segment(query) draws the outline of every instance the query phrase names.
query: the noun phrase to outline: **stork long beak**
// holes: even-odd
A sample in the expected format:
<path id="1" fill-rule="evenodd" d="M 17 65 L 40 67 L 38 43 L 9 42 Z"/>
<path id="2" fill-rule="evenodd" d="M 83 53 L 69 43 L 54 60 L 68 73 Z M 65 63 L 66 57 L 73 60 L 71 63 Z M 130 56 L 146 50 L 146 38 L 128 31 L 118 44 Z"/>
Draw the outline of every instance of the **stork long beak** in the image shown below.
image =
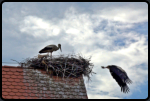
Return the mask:
<path id="1" fill-rule="evenodd" d="M 104 70 L 105 68 L 109 69 L 109 66 L 103 67 L 105 66 L 101 66 Z"/>

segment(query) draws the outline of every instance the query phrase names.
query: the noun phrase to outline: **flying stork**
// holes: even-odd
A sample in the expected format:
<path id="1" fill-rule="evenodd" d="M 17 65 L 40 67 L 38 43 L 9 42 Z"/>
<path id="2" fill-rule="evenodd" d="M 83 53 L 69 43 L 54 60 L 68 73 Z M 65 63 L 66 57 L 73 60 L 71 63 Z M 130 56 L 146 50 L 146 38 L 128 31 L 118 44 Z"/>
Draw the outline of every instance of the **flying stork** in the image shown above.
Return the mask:
<path id="1" fill-rule="evenodd" d="M 56 45 L 49 45 L 40 50 L 39 53 L 45 53 L 50 52 L 51 54 L 51 59 L 52 57 L 52 52 L 54 51 L 58 51 L 56 50 L 60 49 L 62 53 L 61 47 L 61 44 L 58 44 L 58 48 Z"/>
<path id="2" fill-rule="evenodd" d="M 101 66 L 104 70 L 104 68 L 110 69 L 109 70 L 112 76 L 116 81 L 121 88 L 121 91 L 124 93 L 128 93 L 130 89 L 129 88 L 127 84 L 128 83 L 129 84 L 133 83 L 132 82 L 129 78 L 127 74 L 121 67 L 113 65 L 108 65 L 107 67 Z"/>

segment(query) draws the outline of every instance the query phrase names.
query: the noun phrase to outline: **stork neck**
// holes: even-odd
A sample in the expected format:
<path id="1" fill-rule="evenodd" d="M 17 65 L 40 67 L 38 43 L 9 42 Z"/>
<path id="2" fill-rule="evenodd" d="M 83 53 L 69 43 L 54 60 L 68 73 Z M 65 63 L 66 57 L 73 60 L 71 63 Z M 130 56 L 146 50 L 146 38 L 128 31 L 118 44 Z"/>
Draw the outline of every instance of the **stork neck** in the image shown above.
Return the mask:
<path id="1" fill-rule="evenodd" d="M 58 47 L 58 50 L 61 46 L 58 45 L 57 49 Z"/>
<path id="2" fill-rule="evenodd" d="M 59 46 L 56 48 L 59 49 L 61 47 Z"/>

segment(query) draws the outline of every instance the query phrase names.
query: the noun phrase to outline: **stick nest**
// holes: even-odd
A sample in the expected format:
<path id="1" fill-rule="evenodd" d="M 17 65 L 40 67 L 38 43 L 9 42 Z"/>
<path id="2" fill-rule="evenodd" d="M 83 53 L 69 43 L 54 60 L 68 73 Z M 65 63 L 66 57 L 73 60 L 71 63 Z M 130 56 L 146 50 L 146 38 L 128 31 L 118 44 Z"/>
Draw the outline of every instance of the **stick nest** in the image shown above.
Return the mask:
<path id="1" fill-rule="evenodd" d="M 28 58 L 24 60 L 24 61 L 20 63 L 21 66 L 26 68 L 43 69 L 46 71 L 47 71 L 48 74 L 66 78 L 71 77 L 78 77 L 82 75 L 83 74 L 86 78 L 87 76 L 89 80 L 90 78 L 90 74 L 94 73 L 95 74 L 92 70 L 93 66 L 94 66 L 93 63 L 90 63 L 90 59 L 92 58 L 86 59 L 81 56 L 77 55 L 69 55 L 65 56 L 63 55 L 59 55 L 57 56 L 53 56 L 52 59 L 49 56 L 41 58 Z"/>

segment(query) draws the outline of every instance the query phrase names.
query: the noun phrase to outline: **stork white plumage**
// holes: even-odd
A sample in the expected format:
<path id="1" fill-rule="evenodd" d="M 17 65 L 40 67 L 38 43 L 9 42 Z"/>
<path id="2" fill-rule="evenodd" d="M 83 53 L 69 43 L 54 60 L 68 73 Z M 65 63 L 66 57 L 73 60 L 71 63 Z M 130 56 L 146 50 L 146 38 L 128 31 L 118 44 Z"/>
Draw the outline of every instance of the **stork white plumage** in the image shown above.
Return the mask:
<path id="1" fill-rule="evenodd" d="M 61 44 L 58 44 L 58 48 L 56 45 L 49 45 L 45 47 L 41 50 L 40 49 L 39 53 L 45 53 L 50 52 L 51 54 L 51 59 L 52 57 L 52 52 L 54 51 L 58 51 L 56 50 L 60 49 L 62 53 L 61 47 Z"/>

